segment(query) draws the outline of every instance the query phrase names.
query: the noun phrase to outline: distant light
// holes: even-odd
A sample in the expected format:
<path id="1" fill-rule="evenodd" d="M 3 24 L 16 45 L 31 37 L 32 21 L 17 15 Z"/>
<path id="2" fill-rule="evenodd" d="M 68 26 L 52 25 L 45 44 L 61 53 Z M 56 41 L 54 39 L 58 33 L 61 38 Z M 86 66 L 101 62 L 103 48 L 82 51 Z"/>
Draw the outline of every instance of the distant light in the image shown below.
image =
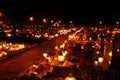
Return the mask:
<path id="1" fill-rule="evenodd" d="M 49 55 L 47 53 L 43 53 L 43 55 L 45 58 Z"/>
<path id="2" fill-rule="evenodd" d="M 95 53 L 99 54 L 101 52 L 98 51 Z"/>
<path id="3" fill-rule="evenodd" d="M 98 61 L 94 61 L 95 66 L 97 66 L 98 65 Z"/>
<path id="4" fill-rule="evenodd" d="M 59 23 L 61 23 L 60 19 L 58 22 Z"/>
<path id="5" fill-rule="evenodd" d="M 52 23 L 55 21 L 51 20 L 51 24 Z"/>
<path id="6" fill-rule="evenodd" d="M 68 22 L 71 24 L 74 22 L 70 21 Z"/>
<path id="7" fill-rule="evenodd" d="M 56 51 L 58 48 L 58 46 L 55 46 Z"/>
<path id="8" fill-rule="evenodd" d="M 118 25 L 119 23 L 117 20 L 116 24 Z"/>
<path id="9" fill-rule="evenodd" d="M 107 62 L 110 64 L 111 64 L 111 61 Z"/>
<path id="10" fill-rule="evenodd" d="M 29 18 L 31 22 L 32 21 L 35 19 L 32 17 Z"/>
<path id="11" fill-rule="evenodd" d="M 110 51 L 108 55 L 111 57 L 112 57 L 112 51 Z"/>
<path id="12" fill-rule="evenodd" d="M 117 49 L 117 52 L 120 52 L 120 49 Z"/>
<path id="13" fill-rule="evenodd" d="M 99 24 L 102 24 L 102 21 L 100 21 Z"/>
<path id="14" fill-rule="evenodd" d="M 47 22 L 45 18 L 44 17 L 43 21 L 45 24 Z"/>
<path id="15" fill-rule="evenodd" d="M 98 60 L 101 64 L 103 61 L 103 57 L 99 57 Z"/>

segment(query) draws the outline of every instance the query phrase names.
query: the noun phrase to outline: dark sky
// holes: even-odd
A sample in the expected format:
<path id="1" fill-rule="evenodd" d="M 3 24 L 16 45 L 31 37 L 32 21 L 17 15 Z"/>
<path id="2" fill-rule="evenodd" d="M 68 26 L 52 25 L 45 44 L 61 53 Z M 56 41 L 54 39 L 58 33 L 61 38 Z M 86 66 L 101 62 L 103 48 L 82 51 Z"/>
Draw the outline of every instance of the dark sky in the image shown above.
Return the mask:
<path id="1" fill-rule="evenodd" d="M 102 20 L 106 23 L 108 24 L 112 24 L 114 21 L 119 20 L 120 16 L 120 7 L 119 2 L 111 1 L 110 0 L 106 2 L 99 0 L 94 1 L 90 0 L 0 0 L 0 10 L 1 10 L 7 15 L 11 17 L 11 19 L 17 22 L 25 22 L 29 16 L 35 16 L 35 18 L 40 20 L 45 17 L 49 17 L 51 19 L 57 20 L 59 19 L 63 21 L 67 21 L 72 20 L 77 23 L 82 24 L 92 24 L 96 23 L 100 20 Z"/>

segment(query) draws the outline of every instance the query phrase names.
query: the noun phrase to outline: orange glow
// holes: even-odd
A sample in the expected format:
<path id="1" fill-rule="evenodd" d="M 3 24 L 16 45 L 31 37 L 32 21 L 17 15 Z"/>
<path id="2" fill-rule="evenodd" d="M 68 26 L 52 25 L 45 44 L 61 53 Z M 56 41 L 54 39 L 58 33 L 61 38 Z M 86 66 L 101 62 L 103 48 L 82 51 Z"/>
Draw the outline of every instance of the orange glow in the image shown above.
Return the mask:
<path id="1" fill-rule="evenodd" d="M 47 53 L 43 53 L 43 55 L 45 58 L 49 55 Z"/>
<path id="2" fill-rule="evenodd" d="M 99 54 L 101 52 L 98 51 L 95 53 Z"/>
<path id="3" fill-rule="evenodd" d="M 117 20 L 116 24 L 118 25 L 119 23 Z"/>
<path id="4" fill-rule="evenodd" d="M 111 61 L 107 62 L 110 64 L 111 64 Z"/>
<path id="5" fill-rule="evenodd" d="M 0 45 L 0 49 L 2 49 L 2 45 Z"/>
<path id="6" fill-rule="evenodd" d="M 51 24 L 52 23 L 55 21 L 51 20 Z"/>
<path id="7" fill-rule="evenodd" d="M 65 59 L 65 57 L 61 55 L 58 56 L 58 61 L 63 62 Z"/>
<path id="8" fill-rule="evenodd" d="M 59 23 L 61 23 L 60 19 L 58 22 Z"/>
<path id="9" fill-rule="evenodd" d="M 68 22 L 72 24 L 73 22 L 72 21 Z"/>
<path id="10" fill-rule="evenodd" d="M 102 21 L 98 22 L 101 24 L 102 24 Z"/>
<path id="11" fill-rule="evenodd" d="M 108 55 L 111 57 L 112 57 L 112 50 L 111 53 L 110 51 Z"/>
<path id="12" fill-rule="evenodd" d="M 101 64 L 103 61 L 103 57 L 99 57 L 98 60 Z"/>
<path id="13" fill-rule="evenodd" d="M 2 22 L 4 21 L 0 21 L 0 24 L 4 23 Z"/>
<path id="14" fill-rule="evenodd" d="M 46 23 L 47 22 L 46 19 L 43 19 L 43 22 Z"/>
<path id="15" fill-rule="evenodd" d="M 32 17 L 30 17 L 29 20 L 32 21 L 35 19 Z"/>
<path id="16" fill-rule="evenodd" d="M 0 12 L 0 17 L 2 17 L 2 12 Z"/>
<path id="17" fill-rule="evenodd" d="M 65 46 L 64 42 L 63 44 L 60 45 L 60 48 L 64 48 Z"/>
<path id="18" fill-rule="evenodd" d="M 55 46 L 55 49 L 58 50 L 58 46 Z"/>
<path id="19" fill-rule="evenodd" d="M 120 49 L 117 49 L 117 52 L 120 52 Z"/>
<path id="20" fill-rule="evenodd" d="M 94 61 L 95 66 L 97 66 L 98 65 L 98 61 Z"/>
<path id="21" fill-rule="evenodd" d="M 65 79 L 66 80 L 76 80 L 76 79 L 72 74 L 71 72 Z"/>
<path id="22" fill-rule="evenodd" d="M 68 52 L 66 51 L 62 51 L 63 56 L 66 56 Z"/>

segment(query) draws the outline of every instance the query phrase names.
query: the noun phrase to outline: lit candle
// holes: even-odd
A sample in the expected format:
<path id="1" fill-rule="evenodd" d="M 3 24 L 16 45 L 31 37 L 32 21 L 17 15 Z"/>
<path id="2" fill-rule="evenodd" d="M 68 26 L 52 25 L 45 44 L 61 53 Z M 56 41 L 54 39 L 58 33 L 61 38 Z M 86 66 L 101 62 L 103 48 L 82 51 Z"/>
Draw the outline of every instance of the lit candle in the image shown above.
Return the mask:
<path id="1" fill-rule="evenodd" d="M 98 60 L 101 64 L 103 61 L 103 57 L 99 57 Z"/>
<path id="2" fill-rule="evenodd" d="M 49 55 L 47 53 L 43 53 L 43 55 L 45 58 Z"/>
<path id="3" fill-rule="evenodd" d="M 66 58 L 62 55 L 59 55 L 58 57 L 58 61 L 63 62 L 65 59 Z"/>

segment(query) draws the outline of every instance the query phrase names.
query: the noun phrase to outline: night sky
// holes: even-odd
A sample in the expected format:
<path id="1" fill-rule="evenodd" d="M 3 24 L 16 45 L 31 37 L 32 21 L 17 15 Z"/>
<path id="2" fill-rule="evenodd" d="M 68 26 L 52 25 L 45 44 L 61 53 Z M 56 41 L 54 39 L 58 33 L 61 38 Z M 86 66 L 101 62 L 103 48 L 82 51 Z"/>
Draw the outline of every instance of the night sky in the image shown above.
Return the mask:
<path id="1" fill-rule="evenodd" d="M 69 22 L 69 20 L 73 20 L 76 24 L 97 24 L 99 20 L 103 20 L 104 23 L 108 24 L 112 24 L 116 21 L 120 19 L 120 7 L 119 2 L 115 1 L 114 2 L 110 1 L 110 0 L 106 2 L 102 1 L 96 0 L 96 2 L 91 0 L 72 0 L 0 0 L 0 10 L 2 10 L 3 11 L 5 15 L 9 16 L 14 22 L 18 23 L 22 23 L 26 22 L 29 16 L 33 16 L 39 21 L 46 17 L 55 20 L 60 20 L 65 22 Z"/>

